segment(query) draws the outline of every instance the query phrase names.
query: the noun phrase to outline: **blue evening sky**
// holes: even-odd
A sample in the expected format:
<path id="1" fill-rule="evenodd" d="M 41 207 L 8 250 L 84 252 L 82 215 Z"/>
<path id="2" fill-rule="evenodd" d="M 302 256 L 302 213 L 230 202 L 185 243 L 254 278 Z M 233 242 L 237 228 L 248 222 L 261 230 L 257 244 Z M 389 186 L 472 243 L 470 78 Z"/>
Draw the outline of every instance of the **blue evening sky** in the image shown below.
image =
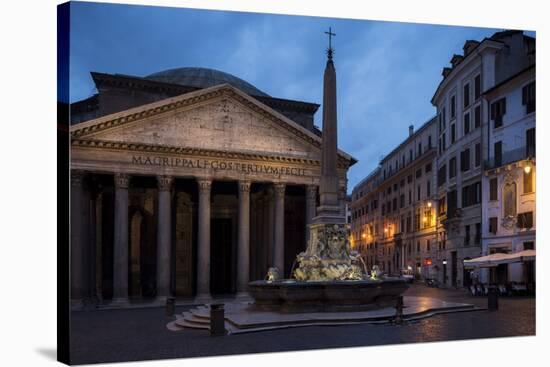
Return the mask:
<path id="1" fill-rule="evenodd" d="M 70 96 L 72 102 L 88 97 L 96 92 L 90 75 L 91 71 L 143 76 L 162 70 L 185 66 L 214 68 L 242 78 L 268 94 L 275 97 L 321 103 L 327 38 L 324 33 L 330 26 L 337 35 L 333 39 L 338 90 L 338 121 L 339 147 L 359 160 L 348 172 L 348 192 L 365 176 L 376 167 L 381 156 L 388 153 L 407 136 L 409 124 L 419 126 L 436 113 L 430 101 L 441 79 L 441 69 L 448 65 L 453 53 L 462 53 L 462 47 L 466 39 L 482 40 L 500 29 L 430 25 L 390 22 L 199 10 L 163 7 L 73 2 L 71 8 Z M 322 107 L 315 115 L 315 124 L 321 128 Z"/>

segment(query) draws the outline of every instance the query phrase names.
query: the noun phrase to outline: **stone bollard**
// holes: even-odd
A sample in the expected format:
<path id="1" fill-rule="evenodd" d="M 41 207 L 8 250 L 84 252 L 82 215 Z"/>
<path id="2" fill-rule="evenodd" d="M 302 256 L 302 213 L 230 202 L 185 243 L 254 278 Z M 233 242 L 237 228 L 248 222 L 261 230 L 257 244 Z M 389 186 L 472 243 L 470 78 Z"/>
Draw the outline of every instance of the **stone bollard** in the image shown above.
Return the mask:
<path id="1" fill-rule="evenodd" d="M 224 304 L 210 304 L 210 336 L 221 336 L 226 334 L 225 325 L 224 308 Z"/>
<path id="2" fill-rule="evenodd" d="M 165 308 L 166 316 L 170 317 L 174 315 L 175 311 L 175 299 L 171 297 L 170 297 L 166 299 L 166 303 Z"/>
<path id="3" fill-rule="evenodd" d="M 488 310 L 490 311 L 494 311 L 498 310 L 498 291 L 495 287 L 491 287 L 488 291 Z"/>
<path id="4" fill-rule="evenodd" d="M 397 299 L 396 307 L 396 314 L 394 319 L 394 323 L 397 324 L 402 324 L 403 322 L 403 296 L 399 296 Z"/>

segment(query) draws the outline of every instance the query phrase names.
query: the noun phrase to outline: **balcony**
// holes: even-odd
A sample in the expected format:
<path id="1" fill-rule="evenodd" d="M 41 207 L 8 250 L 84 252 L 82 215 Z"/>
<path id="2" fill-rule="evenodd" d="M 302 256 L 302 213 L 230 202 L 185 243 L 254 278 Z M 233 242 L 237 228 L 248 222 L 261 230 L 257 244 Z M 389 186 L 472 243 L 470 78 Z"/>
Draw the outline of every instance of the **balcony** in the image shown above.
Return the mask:
<path id="1" fill-rule="evenodd" d="M 529 149 L 529 155 L 528 150 L 526 146 L 524 146 L 519 148 L 509 151 L 503 153 L 500 160 L 493 157 L 487 160 L 485 160 L 484 165 L 485 169 L 493 169 L 511 163 L 523 160 L 532 157 L 536 156 L 534 146 L 533 149 Z"/>

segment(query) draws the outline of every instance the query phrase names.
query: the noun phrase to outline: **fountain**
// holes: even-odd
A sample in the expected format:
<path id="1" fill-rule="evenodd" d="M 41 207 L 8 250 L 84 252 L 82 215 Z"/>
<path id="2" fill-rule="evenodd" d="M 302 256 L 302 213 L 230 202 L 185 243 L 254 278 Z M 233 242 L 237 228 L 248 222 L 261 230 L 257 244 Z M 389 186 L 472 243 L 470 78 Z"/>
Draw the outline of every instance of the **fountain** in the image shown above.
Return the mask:
<path id="1" fill-rule="evenodd" d="M 402 278 L 380 277 L 375 270 L 372 277 L 368 276 L 360 254 L 350 249 L 349 240 L 349 226 L 345 223 L 345 219 L 338 202 L 337 143 L 336 94 L 336 75 L 333 60 L 333 50 L 331 46 L 331 38 L 334 34 L 329 30 L 329 47 L 327 51 L 328 58 L 324 75 L 322 154 L 321 159 L 321 176 L 319 188 L 320 205 L 317 209 L 317 216 L 313 218 L 313 223 L 308 226 L 309 240 L 305 251 L 297 255 L 295 262 L 298 266 L 291 269 L 291 279 L 281 279 L 279 275 L 281 270 L 276 268 L 270 268 L 266 280 L 249 282 L 249 291 L 254 300 L 254 306 L 261 309 L 272 309 L 297 312 L 347 310 L 360 310 L 384 307 L 396 304 L 399 297 L 409 287 Z"/>

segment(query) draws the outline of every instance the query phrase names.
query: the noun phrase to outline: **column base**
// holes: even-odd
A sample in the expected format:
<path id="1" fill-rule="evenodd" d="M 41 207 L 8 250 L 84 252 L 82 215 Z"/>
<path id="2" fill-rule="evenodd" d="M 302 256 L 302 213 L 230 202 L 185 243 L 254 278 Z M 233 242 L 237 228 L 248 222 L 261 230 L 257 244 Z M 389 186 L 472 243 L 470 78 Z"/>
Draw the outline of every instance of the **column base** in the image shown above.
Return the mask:
<path id="1" fill-rule="evenodd" d="M 194 302 L 198 304 L 209 304 L 213 302 L 213 299 L 210 293 L 202 293 L 204 294 L 200 294 L 196 295 Z"/>
<path id="2" fill-rule="evenodd" d="M 118 307 L 122 308 L 126 307 L 130 305 L 129 300 L 128 298 L 124 297 L 119 297 L 117 298 L 113 298 L 109 305 L 114 307 Z"/>
<path id="3" fill-rule="evenodd" d="M 247 291 L 238 291 L 235 297 L 235 300 L 241 302 L 246 302 L 253 301 L 253 299 Z"/>

